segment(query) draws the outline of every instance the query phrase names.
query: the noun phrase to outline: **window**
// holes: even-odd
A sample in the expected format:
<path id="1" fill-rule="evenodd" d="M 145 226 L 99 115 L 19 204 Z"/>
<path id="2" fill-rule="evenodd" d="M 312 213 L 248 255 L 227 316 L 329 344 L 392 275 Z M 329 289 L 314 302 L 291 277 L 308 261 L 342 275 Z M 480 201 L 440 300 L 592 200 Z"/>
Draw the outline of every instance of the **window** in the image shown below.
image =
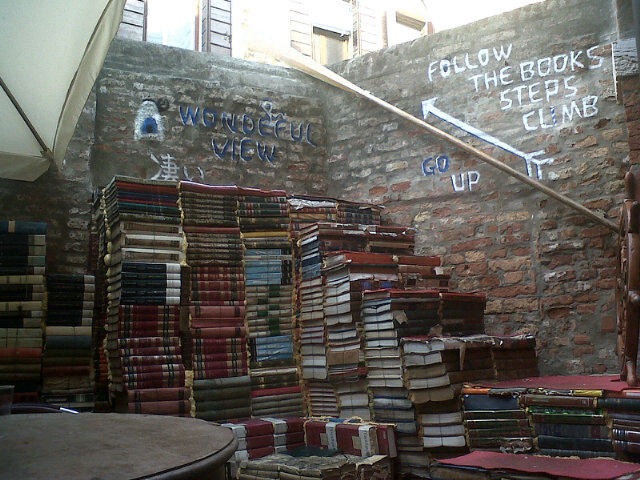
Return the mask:
<path id="1" fill-rule="evenodd" d="M 198 50 L 198 4 L 199 0 L 145 0 L 145 23 L 144 40 L 155 43 L 192 50 Z"/>
<path id="2" fill-rule="evenodd" d="M 336 63 L 349 58 L 349 35 L 330 31 L 316 27 L 313 27 L 312 46 L 313 50 L 312 57 L 315 61 L 324 65 L 329 64 Z"/>

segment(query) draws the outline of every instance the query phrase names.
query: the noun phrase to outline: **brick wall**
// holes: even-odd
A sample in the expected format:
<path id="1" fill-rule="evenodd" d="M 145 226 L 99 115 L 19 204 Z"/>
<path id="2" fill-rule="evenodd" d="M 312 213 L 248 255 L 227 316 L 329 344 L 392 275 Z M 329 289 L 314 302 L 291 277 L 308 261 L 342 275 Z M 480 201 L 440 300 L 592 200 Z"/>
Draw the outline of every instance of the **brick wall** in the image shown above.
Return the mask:
<path id="1" fill-rule="evenodd" d="M 615 373 L 615 263 L 617 239 L 614 232 L 504 174 L 466 153 L 379 108 L 292 70 L 118 39 L 114 43 L 73 138 L 62 173 L 53 169 L 34 183 L 0 181 L 1 217 L 50 222 L 47 263 L 51 271 L 82 271 L 85 267 L 91 191 L 117 174 L 148 178 L 192 179 L 209 183 L 284 189 L 292 193 L 315 193 L 385 204 L 385 220 L 417 228 L 417 254 L 440 254 L 453 271 L 454 287 L 462 291 L 488 292 L 487 329 L 490 334 L 529 332 L 537 335 L 542 373 Z M 505 15 L 367 55 L 334 67 L 338 73 L 412 114 L 422 117 L 422 101 L 436 97 L 430 123 L 466 140 L 528 175 L 616 221 L 623 190 L 621 177 L 631 163 L 638 163 L 636 78 L 615 78 L 611 52 L 616 33 L 615 3 L 596 0 L 550 0 Z M 485 133 L 485 142 L 433 116 L 434 112 L 463 128 L 474 127 Z M 552 163 L 526 163 L 522 156 L 537 151 L 534 160 L 554 159 Z"/>
<path id="2" fill-rule="evenodd" d="M 377 107 L 336 89 L 327 97 L 327 118 L 330 194 L 384 203 L 387 220 L 417 227 L 419 254 L 439 254 L 452 269 L 455 286 L 462 291 L 486 291 L 488 296 L 486 324 L 489 334 L 529 332 L 537 336 L 542 373 L 615 373 L 615 274 L 617 235 L 610 230 L 466 153 Z M 616 96 L 611 50 L 616 32 L 615 8 L 608 1 L 549 1 L 517 10 L 497 19 L 485 20 L 340 64 L 332 69 L 370 92 L 420 118 L 422 101 L 434 97 L 437 117 L 430 113 L 429 123 L 468 142 L 548 186 L 617 222 L 622 190 L 621 178 L 628 165 L 629 147 L 625 111 Z M 535 158 L 554 161 L 527 165 L 522 154 L 541 151 Z M 488 135 L 486 142 L 466 132 L 472 126 Z"/>

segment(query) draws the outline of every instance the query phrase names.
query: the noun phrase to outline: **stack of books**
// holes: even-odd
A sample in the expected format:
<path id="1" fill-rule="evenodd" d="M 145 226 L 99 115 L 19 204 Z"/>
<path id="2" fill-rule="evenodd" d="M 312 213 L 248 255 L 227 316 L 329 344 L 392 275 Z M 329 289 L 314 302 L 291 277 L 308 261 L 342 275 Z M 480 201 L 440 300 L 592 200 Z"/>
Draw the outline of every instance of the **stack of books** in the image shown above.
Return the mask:
<path id="1" fill-rule="evenodd" d="M 289 480 L 294 479 L 317 480 L 349 480 L 368 477 L 358 476 L 358 465 L 362 459 L 356 456 L 337 453 L 332 456 L 295 456 L 279 453 L 258 459 L 241 461 L 235 478 L 242 480 L 273 479 Z M 393 478 L 389 475 L 374 477 L 382 480 Z M 389 461 L 383 457 L 378 461 Z"/>
<path id="2" fill-rule="evenodd" d="M 209 421 L 222 422 L 232 419 L 239 419 L 251 417 L 251 379 L 249 375 L 199 380 L 193 382 L 193 399 L 194 403 L 192 414 L 197 418 Z"/>
<path id="3" fill-rule="evenodd" d="M 260 458 L 276 453 L 290 451 L 305 445 L 303 424 L 305 420 L 301 417 L 293 417 L 277 418 L 267 417 L 246 419 L 221 424 L 224 426 L 230 428 L 238 440 L 238 447 L 230 463 L 234 471 L 239 461 Z"/>
<path id="4" fill-rule="evenodd" d="M 372 397 L 372 409 L 373 419 L 379 422 L 394 423 L 397 427 L 401 474 L 410 474 L 411 467 L 401 462 L 410 453 L 422 453 L 422 444 L 419 440 L 415 409 L 403 379 L 403 362 L 400 344 L 402 336 L 408 332 L 405 328 L 411 323 L 403 306 L 409 305 L 399 301 L 406 292 L 396 289 L 363 291 L 362 306 L 362 319 L 364 327 L 365 347 L 365 356 L 368 373 L 369 390 Z M 420 316 L 414 315 L 413 324 L 417 325 L 415 332 L 428 332 L 431 317 L 437 319 L 438 293 L 435 291 L 414 296 L 421 301 L 411 303 L 415 311 L 423 311 Z"/>
<path id="5" fill-rule="evenodd" d="M 305 380 L 304 385 L 305 404 L 308 415 L 313 416 L 339 417 L 339 410 L 337 398 L 338 396 L 335 384 L 327 380 L 309 379 L 311 380 Z M 349 384 L 348 383 L 340 387 L 346 388 Z"/>
<path id="6" fill-rule="evenodd" d="M 183 228 L 186 241 L 186 261 L 189 273 L 189 294 L 184 306 L 188 309 L 189 336 L 184 340 L 190 352 L 190 366 L 193 371 L 193 395 L 196 418 L 217 421 L 250 416 L 250 397 L 244 390 L 249 387 L 247 333 L 245 322 L 246 305 L 245 278 L 243 262 L 244 252 L 237 215 L 239 189 L 234 186 L 211 186 L 182 181 L 178 186 Z"/>
<path id="7" fill-rule="evenodd" d="M 356 420 L 348 420 L 336 418 L 316 418 L 310 417 L 304 423 L 306 446 L 338 451 L 343 453 L 365 457 L 373 455 L 384 455 L 394 459 L 397 455 L 397 449 L 396 430 L 394 425 L 368 421 Z"/>
<path id="8" fill-rule="evenodd" d="M 319 196 L 299 195 L 289 195 L 287 199 L 290 209 L 290 215 L 291 229 L 297 237 L 297 232 L 315 223 L 322 222 L 338 222 L 338 201 L 332 198 Z"/>
<path id="9" fill-rule="evenodd" d="M 326 253 L 322 273 L 325 278 L 323 305 L 327 335 L 327 356 L 328 378 L 338 386 L 349 380 L 351 389 L 341 389 L 345 396 L 339 395 L 338 402 L 341 417 L 357 416 L 364 415 L 364 419 L 370 419 L 366 377 L 367 373 L 364 355 L 363 326 L 361 318 L 362 291 L 366 290 L 393 287 L 397 282 L 397 267 L 391 254 L 340 251 Z M 360 392 L 354 389 L 360 386 Z"/>
<path id="10" fill-rule="evenodd" d="M 299 381 L 298 371 L 296 366 L 284 367 L 286 366 L 277 367 L 255 368 L 250 371 L 252 389 L 251 394 L 251 408 L 253 417 L 267 416 L 278 417 L 303 416 L 304 412 L 302 388 Z"/>
<path id="11" fill-rule="evenodd" d="M 484 312 L 486 305 L 486 295 L 478 293 L 440 292 L 441 301 L 440 312 L 441 315 L 440 322 L 442 326 L 442 333 L 446 335 L 461 336 L 480 334 L 484 334 Z"/>
<path id="12" fill-rule="evenodd" d="M 498 451 L 512 453 L 530 452 L 533 448 L 533 430 L 524 407 L 519 404 L 519 395 L 525 390 L 521 388 L 500 388 L 465 386 L 462 391 L 463 410 L 464 422 L 468 439 L 468 445 L 471 450 L 477 450 Z"/>
<path id="13" fill-rule="evenodd" d="M 337 221 L 340 223 L 349 224 L 372 225 L 380 225 L 381 221 L 381 213 L 382 207 L 377 205 L 346 201 L 347 200 L 338 200 L 337 203 L 338 216 Z"/>
<path id="14" fill-rule="evenodd" d="M 500 381 L 520 378 L 535 377 L 539 374 L 537 363 L 536 348 L 536 341 L 534 336 L 530 335 L 516 335 L 514 336 L 498 336 L 494 337 L 494 344 L 492 348 L 493 363 L 496 371 L 496 379 Z"/>
<path id="15" fill-rule="evenodd" d="M 109 389 L 117 411 L 159 414 L 188 415 L 190 410 L 189 395 L 185 390 L 185 373 L 180 342 L 181 264 L 184 260 L 183 235 L 180 224 L 180 211 L 177 204 L 178 194 L 175 183 L 171 182 L 115 177 L 104 189 L 101 204 L 106 231 L 107 249 L 105 256 L 107 291 L 106 347 L 109 363 Z"/>
<path id="16" fill-rule="evenodd" d="M 598 407 L 602 408 L 606 418 L 611 427 L 611 432 L 613 447 L 616 454 L 616 458 L 636 462 L 640 462 L 640 389 L 634 388 L 629 388 L 624 390 L 607 392 L 605 396 L 598 399 Z"/>
<path id="17" fill-rule="evenodd" d="M 94 308 L 95 280 L 93 276 L 80 274 L 47 274 L 48 305 L 46 319 L 44 351 L 42 361 L 42 372 L 43 376 L 42 395 L 43 400 L 49 403 L 80 410 L 93 410 L 94 404 L 93 400 L 92 341 L 92 325 Z"/>
<path id="18" fill-rule="evenodd" d="M 534 428 L 534 439 L 538 452 L 545 455 L 562 456 L 577 456 L 582 458 L 597 457 L 614 457 L 614 453 L 611 435 L 611 430 L 608 426 L 602 408 L 598 407 L 598 398 L 602 396 L 602 390 L 592 390 L 574 389 L 558 390 L 550 388 L 540 390 L 535 393 L 525 393 L 520 396 L 520 405 L 526 408 Z"/>
<path id="19" fill-rule="evenodd" d="M 445 269 L 441 265 L 441 258 L 436 256 L 402 255 L 395 258 L 398 265 L 398 288 L 407 289 L 434 289 L 447 291 L 449 287 L 450 274 L 445 272 Z"/>
<path id="20" fill-rule="evenodd" d="M 89 254 L 87 266 L 88 273 L 93 275 L 95 280 L 95 287 L 92 338 L 95 404 L 96 411 L 105 411 L 109 409 L 109 376 L 108 357 L 106 349 L 106 328 L 108 307 L 106 271 L 103 260 L 108 247 L 106 223 L 104 217 L 105 211 L 101 208 L 103 193 L 102 189 L 96 189 L 93 194 L 89 241 Z"/>
<path id="21" fill-rule="evenodd" d="M 259 379 L 269 379 L 267 384 L 273 380 L 290 376 L 295 369 L 293 327 L 293 255 L 290 231 L 289 208 L 285 192 L 280 190 L 253 189 L 241 188 L 238 214 L 245 250 L 245 268 L 247 295 L 247 322 L 249 330 L 250 366 L 250 375 Z M 297 378 L 296 381 L 278 387 L 260 386 L 260 381 L 256 382 L 251 395 L 253 416 L 275 415 L 282 416 L 302 415 L 302 392 Z"/>
<path id="22" fill-rule="evenodd" d="M 14 385 L 14 401 L 37 399 L 40 393 L 41 383 L 41 364 L 43 344 L 43 326 L 45 307 L 45 268 L 47 224 L 43 222 L 0 220 L 0 383 Z"/>

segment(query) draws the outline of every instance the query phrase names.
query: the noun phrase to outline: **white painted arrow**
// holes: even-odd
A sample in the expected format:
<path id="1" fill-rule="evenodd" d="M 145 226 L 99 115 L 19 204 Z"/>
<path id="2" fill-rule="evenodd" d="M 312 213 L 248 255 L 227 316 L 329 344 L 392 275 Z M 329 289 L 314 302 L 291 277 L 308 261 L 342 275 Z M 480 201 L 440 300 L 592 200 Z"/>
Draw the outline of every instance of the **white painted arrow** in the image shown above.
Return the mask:
<path id="1" fill-rule="evenodd" d="M 553 163 L 554 158 L 535 158 L 545 153 L 543 149 L 534 152 L 528 153 L 523 152 L 497 138 L 450 115 L 435 106 L 436 97 L 422 101 L 423 118 L 426 119 L 430 113 L 440 119 L 450 124 L 455 126 L 484 141 L 522 158 L 525 162 L 527 173 L 529 177 L 533 177 L 532 164 L 535 165 L 537 178 L 542 180 L 542 172 L 541 165 Z"/>

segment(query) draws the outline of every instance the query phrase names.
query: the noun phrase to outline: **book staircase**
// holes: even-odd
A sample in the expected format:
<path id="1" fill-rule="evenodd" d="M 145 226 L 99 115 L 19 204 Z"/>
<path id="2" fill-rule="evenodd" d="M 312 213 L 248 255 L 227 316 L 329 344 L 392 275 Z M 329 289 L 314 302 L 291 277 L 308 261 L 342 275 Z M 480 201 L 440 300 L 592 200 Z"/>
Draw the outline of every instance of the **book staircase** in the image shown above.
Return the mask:
<path id="1" fill-rule="evenodd" d="M 229 464 L 236 478 L 496 478 L 618 478 L 614 476 L 588 477 L 565 461 L 577 456 L 595 461 L 608 458 L 610 471 L 640 479 L 640 451 L 640 392 L 612 377 L 551 379 L 537 376 L 536 339 L 529 335 L 493 336 L 484 331 L 485 294 L 451 291 L 447 272 L 439 257 L 415 255 L 415 230 L 381 223 L 381 207 L 315 196 L 289 195 L 284 191 L 116 177 L 94 197 L 90 238 L 89 275 L 44 275 L 44 243 L 46 225 L 32 222 L 0 222 L 0 379 L 37 398 L 70 405 L 90 405 L 119 412 L 188 416 L 224 424 L 234 431 L 240 446 Z M 522 457 L 560 459 L 558 463 L 509 471 L 507 455 Z M 308 454 L 294 460 L 286 451 L 309 448 Z M 49 291 L 48 315 L 43 301 Z"/>

